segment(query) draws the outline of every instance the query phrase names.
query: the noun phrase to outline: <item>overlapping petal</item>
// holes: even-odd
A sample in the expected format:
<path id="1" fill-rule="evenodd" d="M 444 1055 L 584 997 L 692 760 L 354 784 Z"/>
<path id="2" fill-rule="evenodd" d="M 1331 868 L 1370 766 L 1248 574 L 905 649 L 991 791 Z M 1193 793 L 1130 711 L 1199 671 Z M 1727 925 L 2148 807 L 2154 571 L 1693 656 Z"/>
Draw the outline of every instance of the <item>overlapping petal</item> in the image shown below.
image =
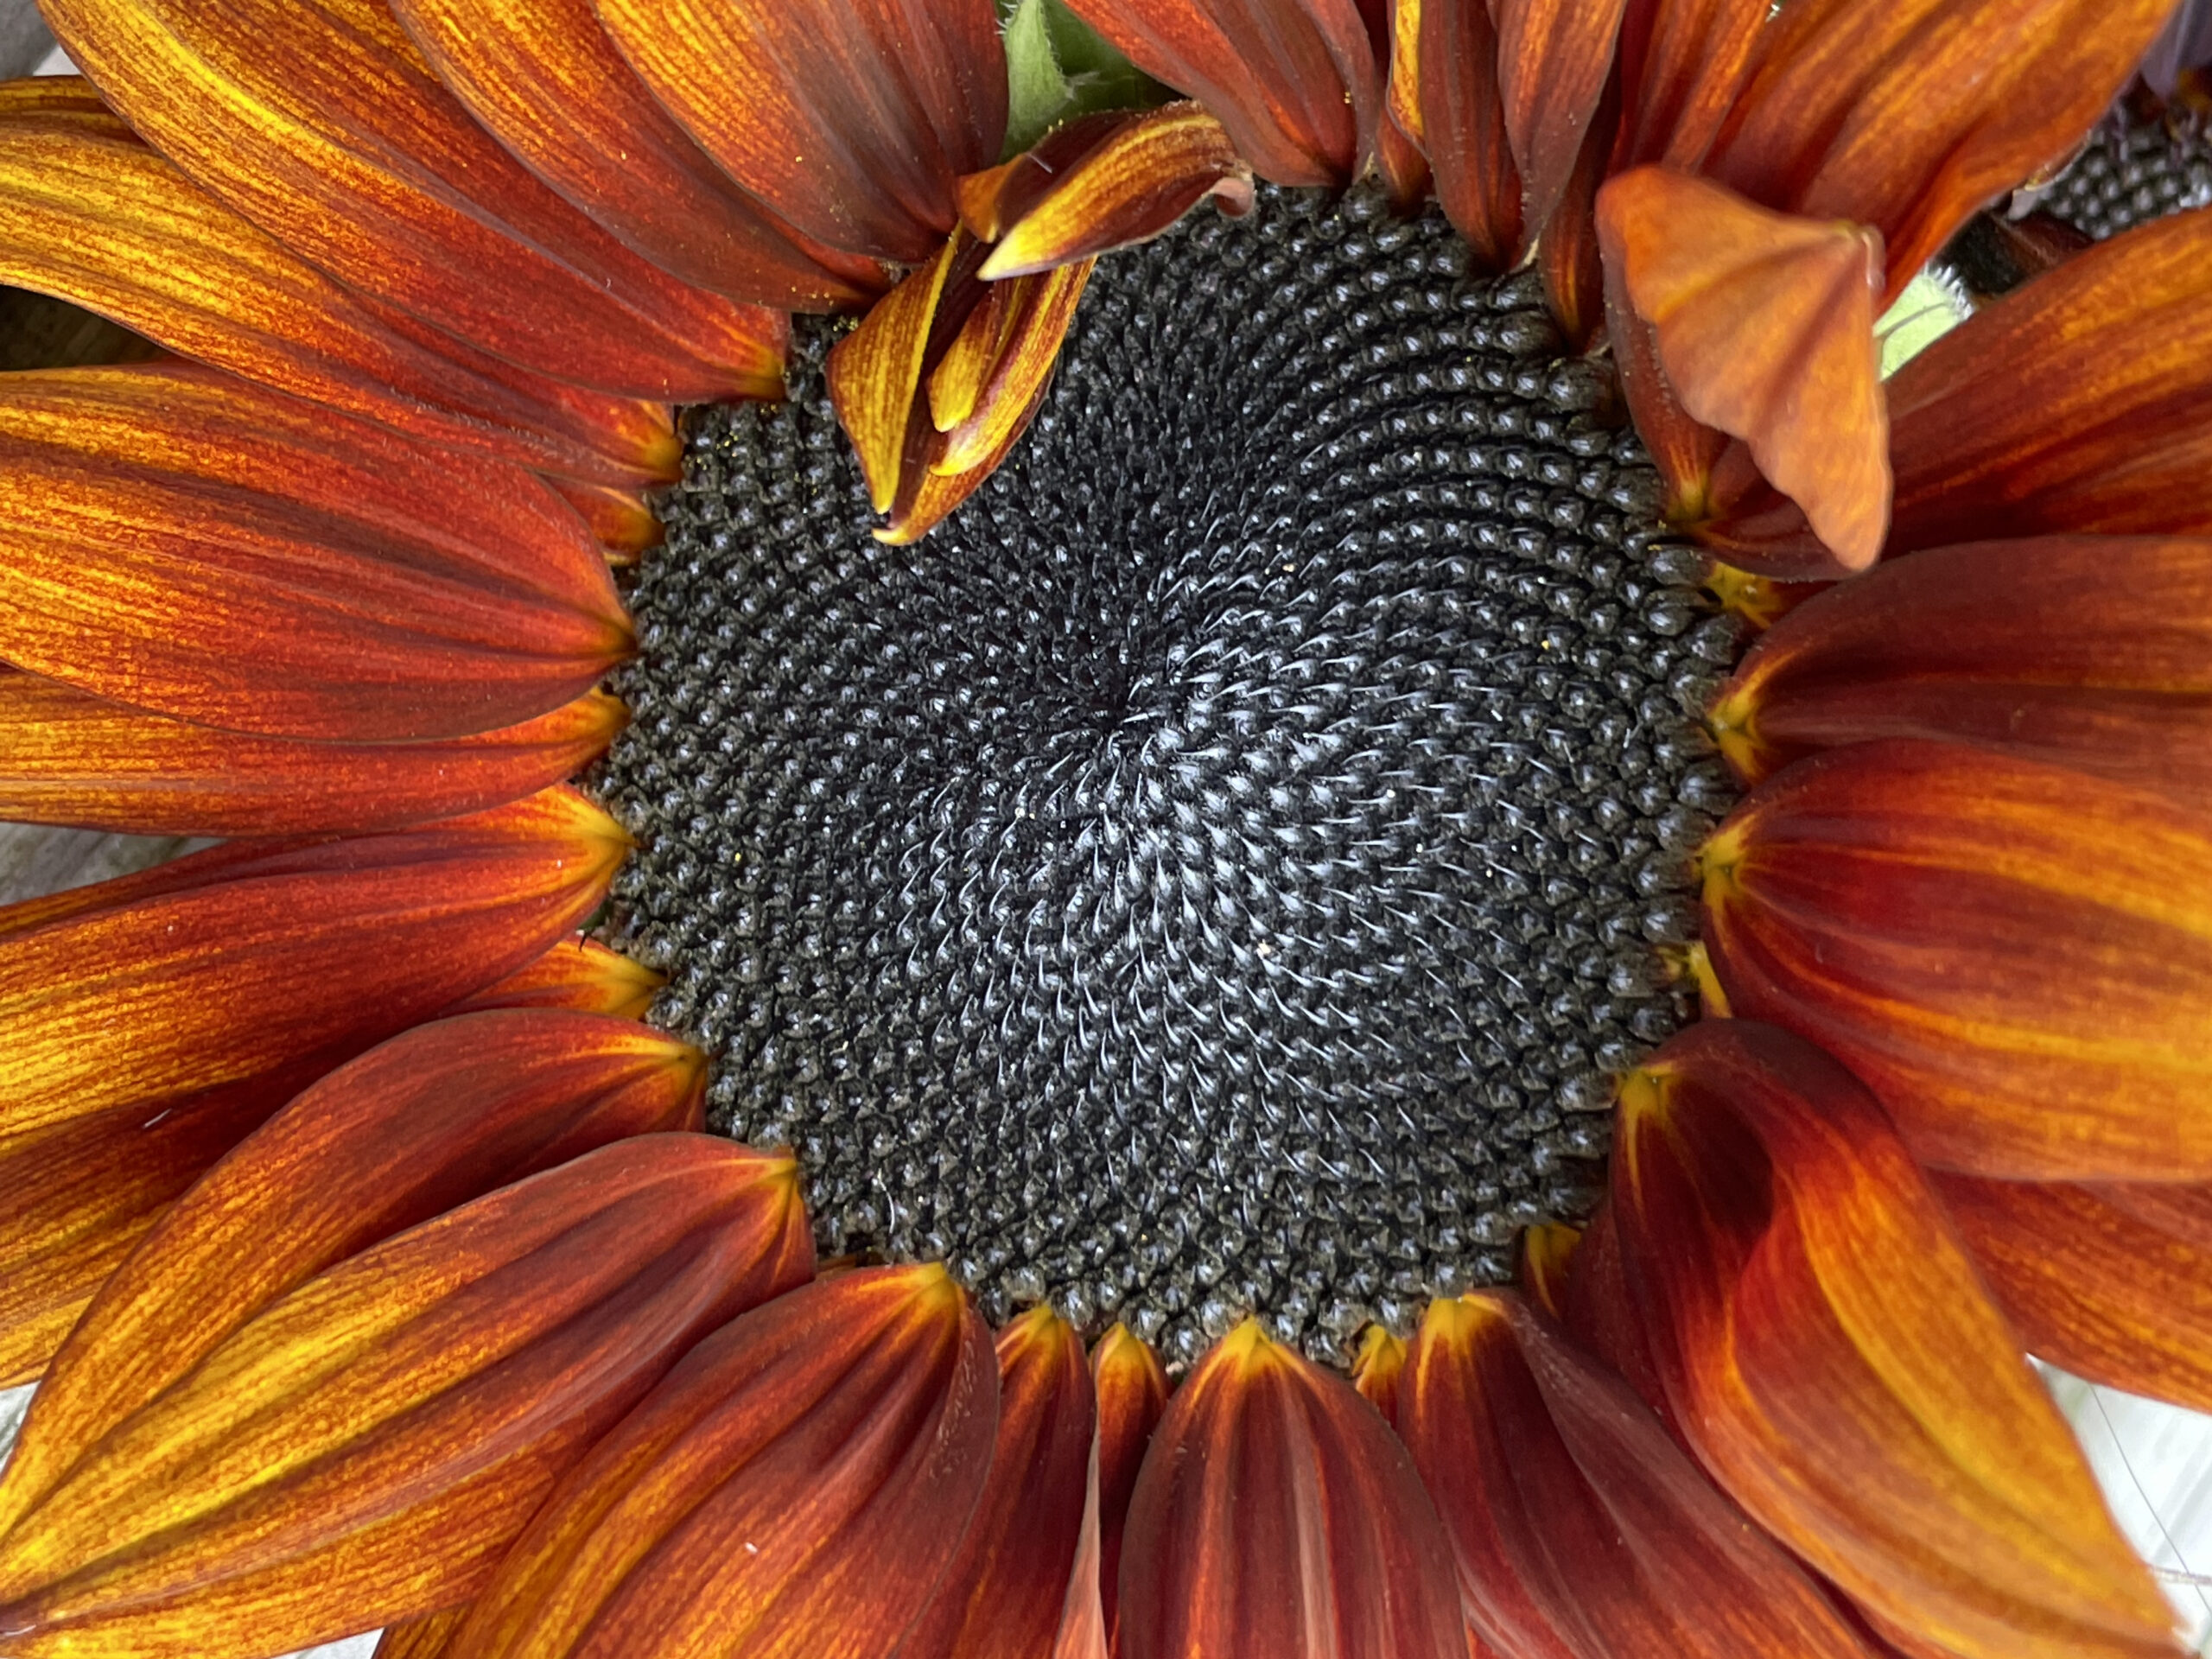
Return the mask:
<path id="1" fill-rule="evenodd" d="M 1452 1541 L 1463 1603 L 1478 1640 L 1514 1659 L 1613 1659 L 1614 1656 L 1662 1654 L 1721 1659 L 1869 1659 L 1869 1653 L 1808 1575 L 1707 1481 L 1630 1390 L 1510 1293 L 1484 1293 L 1431 1304 L 1408 1357 L 1400 1427 Z"/>
<path id="2" fill-rule="evenodd" d="M 998 162 L 1005 135 L 1007 91 L 1005 60 L 993 0 L 593 0 L 603 26 L 645 86 L 725 173 L 799 231 L 834 250 L 914 265 L 926 260 L 957 220 L 957 179 Z"/>
<path id="3" fill-rule="evenodd" d="M 1655 162 L 1691 171 L 1702 162 L 1743 84 L 1772 10 L 1770 0 L 1630 0 L 1623 19 L 1618 51 L 1624 89 L 1624 111 L 1611 161 L 1615 171 Z"/>
<path id="4" fill-rule="evenodd" d="M 1497 38 L 1487 0 L 1400 0 L 1418 9 L 1414 78 L 1421 126 L 1417 136 L 1431 163 L 1439 202 L 1484 270 L 1501 270 L 1518 263 L 1529 230 L 1522 209 L 1522 186 L 1508 136 L 1497 67 Z"/>
<path id="5" fill-rule="evenodd" d="M 1948 739 L 2083 770 L 2202 804 L 2212 800 L 2212 541 L 2067 536 L 1942 548 L 1885 563 L 1799 606 L 1761 637 L 1714 702 L 1709 721 L 1737 771 L 1753 782 L 1811 753 L 1881 737 Z"/>
<path id="6" fill-rule="evenodd" d="M 514 1548 L 448 1650 L 453 1659 L 741 1651 L 761 1659 L 892 1654 L 951 1559 L 983 1489 L 991 1458 L 997 1377 L 988 1333 L 940 1268 L 904 1267 L 841 1273 L 767 1305 L 702 1341 L 563 1483 Z"/>
<path id="7" fill-rule="evenodd" d="M 552 1007 L 637 1019 L 643 1017 L 655 994 L 665 982 L 665 976 L 591 939 L 577 935 L 558 941 L 537 957 L 455 1006 L 455 1011 L 496 1007 Z"/>
<path id="8" fill-rule="evenodd" d="M 2212 505 L 2200 485 L 2212 462 L 2212 364 L 2201 346 L 2212 323 L 2212 212 L 2200 210 L 2161 219 L 2093 247 L 1982 310 L 1907 363 L 1888 385 L 1897 485 L 1891 551 L 2052 531 L 2212 532 Z"/>
<path id="9" fill-rule="evenodd" d="M 1351 1386 L 1269 1338 L 1249 1320 L 1202 1359 L 1169 1402 L 1132 1498 L 1123 1546 L 1119 1639 L 1123 1659 L 1179 1659 L 1193 1653 L 1283 1656 L 1291 1659 L 1455 1659 L 1466 1652 L 1447 1545 L 1402 1445 Z"/>
<path id="10" fill-rule="evenodd" d="M 611 565 L 620 567 L 632 565 L 644 552 L 664 543 L 666 531 L 645 496 L 636 490 L 547 475 L 546 481 L 577 512 Z"/>
<path id="11" fill-rule="evenodd" d="M 633 485 L 674 477 L 678 448 L 665 410 L 539 377 L 342 286 L 185 176 L 171 162 L 119 134 L 53 130 L 51 117 L 0 111 L 0 278 L 65 299 L 111 318 L 168 348 L 254 381 L 469 454 L 602 482 Z"/>
<path id="12" fill-rule="evenodd" d="M 315 264 L 353 286 L 519 365 L 604 391 L 674 401 L 774 393 L 780 381 L 781 319 L 671 278 L 569 205 L 497 143 L 439 82 L 380 0 L 53 0 L 47 18 L 73 57 L 134 129 L 200 183 Z"/>
<path id="13" fill-rule="evenodd" d="M 2171 1655 L 2171 1617 L 2155 1585 L 2113 1522 L 2063 1420 L 2020 1355 L 2018 1337 L 1993 1304 L 1935 1196 L 1872 1096 L 1829 1058 L 1777 1029 L 1738 1020 L 1703 1022 L 1680 1034 L 1624 1080 L 1617 1123 L 1612 1197 L 1624 1272 L 1683 1436 L 1736 1502 L 1909 1646 L 1991 1659 Z"/>
<path id="14" fill-rule="evenodd" d="M 1163 1367 L 1149 1346 L 1117 1322 L 1098 1343 L 1091 1358 L 1097 1415 L 1096 1493 L 1097 1571 L 1103 1625 L 1109 1652 L 1119 1653 L 1121 1566 L 1128 1509 L 1151 1440 L 1166 1410 L 1170 1389 Z"/>
<path id="15" fill-rule="evenodd" d="M 1398 1427 L 1403 1375 L 1407 1358 L 1407 1344 L 1385 1325 L 1370 1325 L 1361 1335 L 1351 1376 L 1356 1389 L 1394 1429 Z"/>
<path id="16" fill-rule="evenodd" d="M 378 1244 L 310 1279 L 231 1332 L 194 1368 L 131 1413 L 42 1490 L 0 1543 L 0 1595 L 15 1652 L 164 1656 L 303 1645 L 466 1599 L 491 1573 L 506 1544 L 569 1465 L 653 1384 L 699 1332 L 786 1287 L 806 1248 L 792 1166 L 713 1136 L 657 1134 L 603 1147 Z"/>
<path id="17" fill-rule="evenodd" d="M 2202 820 L 2163 798 L 2077 772 L 1966 746 L 1901 740 L 1859 745 L 1803 760 L 1769 781 L 1726 823 L 1704 850 L 1705 942 L 1735 1013 L 1795 1029 L 1842 1060 L 1878 1095 L 1917 1155 L 1935 1165 L 2012 1179 L 2212 1179 L 2212 1118 L 2204 1083 L 2212 1068 L 2212 839 Z"/>
<path id="18" fill-rule="evenodd" d="M 0 396 L 0 481 L 15 509 L 0 530 L 9 569 L 0 588 L 0 657 L 89 692 L 188 720 L 270 734 L 364 741 L 434 739 L 493 731 L 550 712 L 585 691 L 630 648 L 630 632 L 605 563 L 574 512 L 542 482 L 515 468 L 456 455 L 195 366 L 149 365 L 11 375 Z"/>
<path id="19" fill-rule="evenodd" d="M 137 142 L 126 124 L 109 109 L 88 81 L 78 74 L 36 76 L 0 82 L 0 122 L 9 130 L 88 134 L 133 143 Z"/>
<path id="20" fill-rule="evenodd" d="M 1536 230 L 1548 226 L 1566 194 L 1610 75 L 1627 0 L 1492 0 L 1491 10 L 1497 33 L 1497 73 L 1503 123 L 1522 187 L 1523 222 Z"/>

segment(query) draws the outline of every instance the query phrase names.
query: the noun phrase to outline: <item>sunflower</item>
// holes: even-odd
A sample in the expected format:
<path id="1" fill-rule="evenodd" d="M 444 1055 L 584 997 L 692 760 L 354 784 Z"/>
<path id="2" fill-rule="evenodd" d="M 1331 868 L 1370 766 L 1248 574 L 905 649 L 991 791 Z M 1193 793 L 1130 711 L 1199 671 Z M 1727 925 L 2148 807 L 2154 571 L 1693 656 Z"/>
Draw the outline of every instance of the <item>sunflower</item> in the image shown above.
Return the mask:
<path id="1" fill-rule="evenodd" d="M 264 1656 L 381 1626 L 385 1659 L 588 1654 L 1610 1656 L 2146 1656 L 2176 1652 L 2171 1618 L 2024 1356 L 2149 1395 L 2212 1408 L 2212 854 L 2209 221 L 2184 211 L 2088 245 L 1979 221 L 2032 270 L 1883 380 L 1877 321 L 1978 213 L 2064 163 L 2147 60 L 2177 97 L 2198 22 L 2151 0 L 44 0 L 83 78 L 0 85 L 0 278 L 109 319 L 131 361 L 12 372 L 0 392 L 0 816 L 219 842 L 154 869 L 0 910 L 0 1380 L 40 1383 L 0 1489 L 0 1653 Z"/>

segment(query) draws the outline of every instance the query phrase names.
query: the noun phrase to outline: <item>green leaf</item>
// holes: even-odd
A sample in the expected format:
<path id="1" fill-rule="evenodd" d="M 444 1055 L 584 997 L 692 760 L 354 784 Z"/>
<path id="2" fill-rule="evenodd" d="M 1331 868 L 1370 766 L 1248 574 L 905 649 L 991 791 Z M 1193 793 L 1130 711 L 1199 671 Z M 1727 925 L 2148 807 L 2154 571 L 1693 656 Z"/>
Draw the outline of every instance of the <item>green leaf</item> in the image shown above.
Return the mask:
<path id="1" fill-rule="evenodd" d="M 1071 99 L 1071 92 L 1052 41 L 1047 0 L 1019 0 L 1006 24 L 1005 44 L 1010 80 L 1006 155 L 1010 157 L 1029 148 L 1054 126 Z"/>
<path id="2" fill-rule="evenodd" d="M 1009 75 L 1008 125 L 1004 156 L 1008 158 L 1023 152 L 1065 120 L 1102 111 L 1153 108 L 1173 99 L 1173 92 L 1139 70 L 1058 0 L 999 0 Z"/>

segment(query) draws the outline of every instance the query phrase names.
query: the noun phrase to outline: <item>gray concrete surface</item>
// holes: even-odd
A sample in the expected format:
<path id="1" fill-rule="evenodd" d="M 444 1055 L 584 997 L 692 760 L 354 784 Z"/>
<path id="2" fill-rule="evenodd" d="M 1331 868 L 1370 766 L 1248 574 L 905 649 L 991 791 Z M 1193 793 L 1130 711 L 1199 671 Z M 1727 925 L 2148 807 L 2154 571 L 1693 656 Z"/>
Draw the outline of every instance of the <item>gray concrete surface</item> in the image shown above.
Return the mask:
<path id="1" fill-rule="evenodd" d="M 54 48 L 54 42 L 32 0 L 0 0 L 0 79 L 18 78 L 34 73 Z"/>

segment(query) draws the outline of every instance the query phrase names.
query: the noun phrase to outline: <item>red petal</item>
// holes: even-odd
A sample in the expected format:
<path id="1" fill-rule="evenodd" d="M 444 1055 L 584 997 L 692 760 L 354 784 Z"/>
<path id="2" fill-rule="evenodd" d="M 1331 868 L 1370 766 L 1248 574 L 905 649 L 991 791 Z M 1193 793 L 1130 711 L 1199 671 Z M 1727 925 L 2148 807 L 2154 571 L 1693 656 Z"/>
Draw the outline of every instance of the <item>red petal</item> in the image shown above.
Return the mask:
<path id="1" fill-rule="evenodd" d="M 159 1397 L 241 1327 L 316 1274 L 386 1239 L 512 1181 L 633 1135 L 700 1128 L 704 1065 L 696 1050 L 627 1021 L 556 1010 L 473 1013 L 416 1027 L 367 1052 L 309 1088 L 235 1147 L 161 1218 L 99 1293 L 48 1370 L 0 1488 L 0 1537 L 109 1431 Z M 810 1245 L 794 1256 L 788 1282 L 802 1282 L 812 1267 Z"/>
<path id="2" fill-rule="evenodd" d="M 636 491 L 547 476 L 546 482 L 578 512 L 610 564 L 620 568 L 633 565 L 644 552 L 664 543 L 665 531 L 645 497 Z"/>
<path id="3" fill-rule="evenodd" d="M 0 671 L 0 818 L 92 827 L 122 833 L 225 836 L 365 832 L 486 809 L 535 792 L 571 775 L 603 751 L 627 717 L 620 702 L 598 691 L 524 724 L 475 736 L 412 743 L 350 744 L 264 737 L 197 725 L 111 702 L 37 676 Z"/>
<path id="4" fill-rule="evenodd" d="M 1641 1401 L 1510 1293 L 1489 1292 L 1432 1304 L 1409 1356 L 1401 1429 L 1453 1542 L 1464 1607 L 1478 1639 L 1521 1659 L 1611 1659 L 1612 1656 L 1674 1654 L 1698 1659 L 1870 1659 L 1815 1584 L 1699 1473 Z"/>
<path id="5" fill-rule="evenodd" d="M 674 478 L 679 450 L 665 410 L 540 378 L 346 289 L 283 247 L 143 145 L 8 120 L 0 123 L 0 279 L 60 297 L 111 318 L 168 348 L 267 385 L 473 454 L 584 478 L 631 485 Z"/>
<path id="6" fill-rule="evenodd" d="M 1555 1321 L 1564 1324 L 1573 1266 L 1583 1236 L 1580 1229 L 1559 1224 L 1545 1223 L 1525 1228 L 1521 1236 L 1516 1274 L 1521 1290 L 1531 1304 Z"/>
<path id="7" fill-rule="evenodd" d="M 1878 228 L 1888 251 L 1886 306 L 1974 211 L 2069 153 L 2123 88 L 2174 0 L 1895 0 L 1872 9 L 1855 0 L 1804 0 L 1779 15 L 1704 170 L 1758 203 L 1809 217 L 1846 219 Z"/>
<path id="8" fill-rule="evenodd" d="M 1097 1455 L 1098 1577 L 1103 1623 L 1110 1652 L 1119 1653 L 1121 1567 L 1128 1510 L 1151 1440 L 1166 1410 L 1170 1389 L 1163 1367 L 1150 1347 L 1117 1322 L 1098 1343 L 1092 1360 L 1098 1420 Z"/>
<path id="9" fill-rule="evenodd" d="M 1612 178 L 1599 194 L 1598 224 L 1608 267 L 1618 270 L 1627 302 L 1656 334 L 1657 359 L 1683 408 L 1699 421 L 1746 441 L 1764 474 L 1803 508 L 1815 532 L 1846 569 L 1864 569 L 1879 554 L 1890 504 L 1887 429 L 1872 327 L 1879 280 L 1878 243 L 1861 229 L 1771 214 L 1706 181 L 1650 167 Z"/>
<path id="10" fill-rule="evenodd" d="M 496 1007 L 550 1007 L 640 1019 L 665 981 L 664 976 L 601 944 L 578 935 L 559 941 L 537 957 L 454 1007 L 454 1012 Z"/>
<path id="11" fill-rule="evenodd" d="M 874 272 L 830 255 L 827 260 L 715 167 L 629 72 L 600 25 L 589 0 L 394 0 L 393 10 L 442 79 L 475 118 L 547 183 L 641 256 L 683 281 L 782 309 L 819 310 L 865 300 L 880 283 Z"/>
<path id="12" fill-rule="evenodd" d="M 577 795 L 557 790 L 491 812 L 383 836 L 342 841 L 245 845 L 194 855 L 143 874 L 0 909 L 0 1134 L 16 1135 L 118 1109 L 142 1114 L 210 1109 L 230 1092 L 251 1092 L 275 1105 L 304 1081 L 522 966 L 594 910 L 626 847 L 615 825 Z"/>
<path id="13" fill-rule="evenodd" d="M 512 1537 L 570 1465 L 649 1388 L 699 1332 L 789 1283 L 793 1240 L 804 1241 L 792 1166 L 707 1135 L 665 1135 L 625 1141 L 507 1187 L 332 1267 L 260 1313 L 86 1452 L 0 1541 L 0 1596 L 16 1653 L 178 1656 L 303 1645 L 465 1600 L 486 1579 Z"/>
<path id="14" fill-rule="evenodd" d="M 1348 185 L 1365 166 L 1382 105 L 1382 71 L 1369 28 L 1354 0 L 1068 0 L 1069 7 L 1141 69 L 1199 101 L 1225 125 L 1237 149 L 1260 175 L 1281 185 Z"/>
<path id="15" fill-rule="evenodd" d="M 2212 499 L 2200 486 L 2212 461 L 2212 425 L 2203 416 L 2212 389 L 2212 357 L 2202 347 L 2212 324 L 2212 216 L 2199 211 L 2167 218 L 2094 247 L 1985 308 L 1908 363 L 1889 384 L 1897 491 L 1891 551 L 2052 530 L 2212 532 Z"/>
<path id="16" fill-rule="evenodd" d="M 1677 1036 L 1623 1084 L 1611 1189 L 1624 1267 L 1682 1431 L 1708 1470 L 1751 1516 L 1910 1645 L 1982 1659 L 2171 1655 L 2171 1612 L 2108 1515 L 2076 1445 L 1950 1229 L 1943 1211 L 1872 1096 L 1830 1058 L 1782 1032 L 1737 1020 L 1704 1022 Z"/>
<path id="17" fill-rule="evenodd" d="M 87 691 L 210 725 L 296 737 L 421 740 L 485 733 L 550 712 L 587 690 L 631 647 L 629 631 L 605 564 L 575 513 L 542 483 L 510 467 L 468 460 L 195 367 L 150 365 L 10 375 L 0 397 L 0 476 L 18 511 L 3 528 L 10 578 L 0 593 L 0 655 Z"/>
<path id="18" fill-rule="evenodd" d="M 1439 201 L 1484 270 L 1502 270 L 1517 263 L 1525 246 L 1521 183 L 1508 137 L 1497 68 L 1498 42 L 1486 0 L 1402 0 L 1418 5 L 1417 79 L 1422 143 L 1432 164 Z"/>
<path id="19" fill-rule="evenodd" d="M 1491 0 L 1497 33 L 1497 73 L 1505 126 L 1521 180 L 1524 222 L 1534 227 L 1546 225 L 1564 196 L 1606 84 L 1627 0 Z"/>
<path id="20" fill-rule="evenodd" d="M 1537 261 L 1544 278 L 1548 302 L 1573 353 L 1586 352 L 1603 323 L 1605 287 L 1601 251 L 1595 219 L 1595 197 L 1604 180 L 1620 107 L 1618 81 L 1609 84 L 1595 119 L 1591 123 L 1556 207 L 1542 226 L 1537 238 Z"/>
<path id="21" fill-rule="evenodd" d="M 1351 1377 L 1357 1390 L 1394 1429 L 1399 1423 L 1402 1378 L 1407 1356 L 1406 1344 L 1382 1325 L 1373 1325 L 1363 1332 Z"/>
<path id="22" fill-rule="evenodd" d="M 2010 1183 L 1939 1175 L 1935 1184 L 1974 1259 L 2031 1351 L 2092 1381 L 2204 1411 L 2212 1408 L 2212 1189 L 2204 1186 Z"/>
<path id="23" fill-rule="evenodd" d="M 384 6 L 360 0 L 53 0 L 46 16 L 71 55 L 135 130 L 209 189 L 319 266 L 353 287 L 535 371 L 608 391 L 674 401 L 776 393 L 780 384 L 781 320 L 677 282 L 623 245 L 552 192 L 498 145 L 439 84 Z"/>
<path id="24" fill-rule="evenodd" d="M 1611 166 L 1616 172 L 1653 162 L 1694 171 L 1702 161 L 1738 92 L 1772 10 L 1771 0 L 1630 0 L 1618 46 L 1626 105 Z"/>
<path id="25" fill-rule="evenodd" d="M 1962 746 L 1904 741 L 1859 745 L 1801 762 L 1760 787 L 1705 849 L 1706 944 L 1735 1012 L 1788 1027 L 1818 1043 L 1874 1089 L 1922 1160 L 2004 1179 L 2212 1179 L 2212 836 L 2169 801 L 2081 773 Z"/>
<path id="26" fill-rule="evenodd" d="M 702 1341 L 562 1484 L 480 1597 L 451 1650 L 452 1659 L 737 1651 L 777 1659 L 804 1654 L 891 1655 L 950 1559 L 984 1486 L 991 1453 L 997 1381 L 988 1334 L 939 1268 L 907 1267 L 843 1273 L 780 1299 Z"/>
<path id="27" fill-rule="evenodd" d="M 1762 637 L 1715 702 L 1709 720 L 1737 770 L 1755 780 L 1809 753 L 1886 736 L 1951 739 L 2171 792 L 2195 804 L 2212 804 L 2212 542 L 2082 537 L 1940 548 L 1886 563 L 1797 607 Z"/>
<path id="28" fill-rule="evenodd" d="M 914 265 L 928 258 L 957 220 L 956 179 L 997 162 L 1005 135 L 1007 73 L 993 0 L 593 0 L 604 26 L 645 85 L 731 178 L 803 232 L 835 250 Z"/>
<path id="29" fill-rule="evenodd" d="M 1378 1414 L 1344 1382 L 1268 1338 L 1249 1320 L 1203 1360 L 1170 1401 L 1132 1497 L 1122 1557 L 1120 1651 L 1124 1659 L 1181 1659 L 1192 1653 L 1330 1656 L 1333 1659 L 1454 1659 L 1465 1652 L 1447 1547 L 1406 1452 Z"/>

